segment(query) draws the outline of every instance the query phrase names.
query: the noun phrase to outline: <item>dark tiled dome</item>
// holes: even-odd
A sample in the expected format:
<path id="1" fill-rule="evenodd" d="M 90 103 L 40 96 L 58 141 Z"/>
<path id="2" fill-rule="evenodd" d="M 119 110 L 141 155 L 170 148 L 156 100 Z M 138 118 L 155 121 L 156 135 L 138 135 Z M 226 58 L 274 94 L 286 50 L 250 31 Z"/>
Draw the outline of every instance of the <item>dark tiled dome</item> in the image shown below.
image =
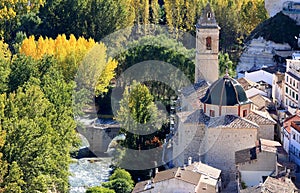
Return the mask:
<path id="1" fill-rule="evenodd" d="M 208 89 L 205 95 L 201 100 L 202 103 L 209 104 L 225 106 L 231 106 L 245 104 L 250 102 L 246 95 L 245 91 L 244 90 L 240 84 L 235 80 L 227 76 L 224 77 L 219 79 L 212 84 Z"/>

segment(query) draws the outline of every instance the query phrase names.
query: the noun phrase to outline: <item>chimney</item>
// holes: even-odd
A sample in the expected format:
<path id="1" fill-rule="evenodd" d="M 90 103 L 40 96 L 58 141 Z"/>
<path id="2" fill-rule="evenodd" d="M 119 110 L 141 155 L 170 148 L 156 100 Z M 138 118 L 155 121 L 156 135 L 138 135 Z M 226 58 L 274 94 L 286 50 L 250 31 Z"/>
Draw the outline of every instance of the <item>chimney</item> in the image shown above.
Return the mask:
<path id="1" fill-rule="evenodd" d="M 188 157 L 188 166 L 192 165 L 192 157 Z"/>
<path id="2" fill-rule="evenodd" d="M 177 177 L 181 177 L 181 172 L 178 172 Z"/>

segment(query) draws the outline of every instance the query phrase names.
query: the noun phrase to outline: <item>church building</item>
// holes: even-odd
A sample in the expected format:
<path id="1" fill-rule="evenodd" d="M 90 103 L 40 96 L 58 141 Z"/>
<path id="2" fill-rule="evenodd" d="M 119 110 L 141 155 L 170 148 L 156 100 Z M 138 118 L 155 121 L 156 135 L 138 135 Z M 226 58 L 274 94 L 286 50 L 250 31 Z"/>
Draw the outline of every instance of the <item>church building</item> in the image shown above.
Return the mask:
<path id="1" fill-rule="evenodd" d="M 235 153 L 237 151 L 255 146 L 260 137 L 273 140 L 273 135 L 270 136 L 270 132 L 274 132 L 274 126 L 276 122 L 269 117 L 257 111 L 254 112 L 251 108 L 252 102 L 248 99 L 242 86 L 234 79 L 227 74 L 223 77 L 219 78 L 218 67 L 219 37 L 219 27 L 216 21 L 215 16 L 209 4 L 207 4 L 196 26 L 197 30 L 195 77 L 195 83 L 192 88 L 196 92 L 191 93 L 191 88 L 183 88 L 180 98 L 181 112 L 177 112 L 176 128 L 172 143 L 173 163 L 176 167 L 186 165 L 190 157 L 195 161 L 199 161 L 221 170 L 225 178 L 229 180 L 235 180 L 236 176 Z"/>

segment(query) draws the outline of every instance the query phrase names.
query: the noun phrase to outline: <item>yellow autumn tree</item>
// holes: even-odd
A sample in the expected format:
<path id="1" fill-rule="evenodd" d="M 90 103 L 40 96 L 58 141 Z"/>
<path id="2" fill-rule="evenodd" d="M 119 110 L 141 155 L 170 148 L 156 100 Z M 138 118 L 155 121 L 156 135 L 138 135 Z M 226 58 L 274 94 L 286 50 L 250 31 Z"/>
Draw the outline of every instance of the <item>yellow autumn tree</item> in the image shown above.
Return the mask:
<path id="1" fill-rule="evenodd" d="M 86 88 L 95 88 L 96 95 L 106 92 L 110 81 L 115 75 L 115 69 L 117 66 L 117 61 L 114 60 L 107 57 L 106 50 L 106 46 L 102 43 L 97 43 L 92 39 L 86 39 L 82 37 L 76 39 L 75 35 L 70 35 L 69 40 L 63 33 L 62 35 L 58 35 L 56 39 L 39 37 L 37 41 L 33 36 L 31 36 L 22 42 L 19 52 L 38 60 L 46 55 L 53 56 L 57 62 L 57 67 L 63 74 L 66 80 L 69 81 L 75 80 L 75 76 L 77 76 L 77 80 Z"/>

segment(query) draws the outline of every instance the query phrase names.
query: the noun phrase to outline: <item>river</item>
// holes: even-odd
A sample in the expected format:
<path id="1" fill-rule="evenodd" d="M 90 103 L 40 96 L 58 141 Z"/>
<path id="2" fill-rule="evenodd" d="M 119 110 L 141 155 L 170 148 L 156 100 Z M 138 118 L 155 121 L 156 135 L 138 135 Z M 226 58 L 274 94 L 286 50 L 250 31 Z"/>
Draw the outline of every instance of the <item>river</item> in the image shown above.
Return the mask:
<path id="1" fill-rule="evenodd" d="M 76 159 L 72 159 L 73 163 L 70 164 L 70 166 L 69 170 L 71 174 L 69 177 L 70 189 L 70 193 L 85 193 L 85 192 L 88 187 L 99 186 L 101 182 L 107 181 L 109 177 L 111 169 L 109 167 L 111 164 L 111 158 L 109 157 L 86 157 L 84 158 Z M 88 143 L 85 138 L 84 139 L 81 135 L 82 145 L 81 150 L 87 149 L 88 145 Z M 78 156 L 81 157 L 83 156 Z"/>

